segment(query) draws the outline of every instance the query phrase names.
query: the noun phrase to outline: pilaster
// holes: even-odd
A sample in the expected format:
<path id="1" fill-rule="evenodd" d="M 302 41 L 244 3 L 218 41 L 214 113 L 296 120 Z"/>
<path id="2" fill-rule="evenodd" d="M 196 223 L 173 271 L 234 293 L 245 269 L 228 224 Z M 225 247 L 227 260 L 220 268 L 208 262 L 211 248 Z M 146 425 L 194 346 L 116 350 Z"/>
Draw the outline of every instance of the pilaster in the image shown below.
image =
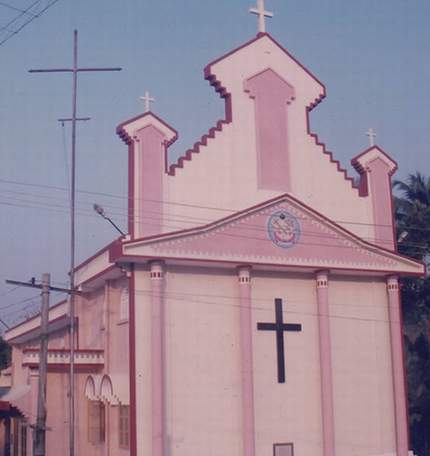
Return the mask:
<path id="1" fill-rule="evenodd" d="M 399 285 L 397 276 L 391 276 L 387 278 L 387 288 L 389 315 L 391 350 L 393 387 L 394 393 L 395 416 L 396 436 L 397 456 L 408 456 L 408 424 L 406 404 L 406 394 L 403 355 L 402 333 L 401 320 L 402 322 L 400 303 Z"/>
<path id="2" fill-rule="evenodd" d="M 323 427 L 323 456 L 335 456 L 335 441 L 334 418 L 333 393 L 332 367 L 331 348 L 331 339 L 329 315 L 329 306 L 328 285 L 329 283 L 327 271 L 319 271 L 316 276 L 316 285 L 318 312 L 319 338 L 320 357 L 321 391 L 322 423 Z"/>
<path id="3" fill-rule="evenodd" d="M 251 268 L 247 266 L 238 267 L 239 306 L 240 304 L 240 339 L 241 361 L 242 410 L 242 426 L 243 456 L 255 456 L 255 432 L 254 409 L 253 365 L 252 332 L 251 297 Z"/>
<path id="4" fill-rule="evenodd" d="M 164 368 L 165 364 L 164 347 L 165 343 L 164 338 L 164 292 L 165 268 L 163 262 L 153 261 L 150 265 L 151 301 L 151 367 L 152 411 L 152 456 L 164 456 L 165 438 L 166 433 L 165 426 L 165 373 Z"/>

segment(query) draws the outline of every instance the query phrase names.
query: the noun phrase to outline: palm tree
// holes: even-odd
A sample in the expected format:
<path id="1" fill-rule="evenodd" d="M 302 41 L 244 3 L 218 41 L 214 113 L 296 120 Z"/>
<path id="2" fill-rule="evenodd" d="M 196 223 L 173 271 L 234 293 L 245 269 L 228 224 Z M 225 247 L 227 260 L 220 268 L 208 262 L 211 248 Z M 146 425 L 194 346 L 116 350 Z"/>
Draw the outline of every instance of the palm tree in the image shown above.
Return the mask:
<path id="1" fill-rule="evenodd" d="M 393 185 L 394 189 L 400 191 L 401 197 L 395 197 L 395 211 L 397 226 L 398 237 L 401 237 L 402 233 L 408 233 L 405 242 L 399 242 L 399 251 L 407 255 L 420 260 L 425 261 L 428 257 L 430 253 L 430 180 L 418 172 L 415 174 L 410 174 L 405 182 L 399 181 L 395 181 Z"/>
<path id="2" fill-rule="evenodd" d="M 404 336 L 405 344 L 408 387 L 410 433 L 413 450 L 420 456 L 430 456 L 430 309 L 430 276 L 422 279 L 402 279 L 402 295 L 404 322 Z M 418 172 L 408 176 L 406 182 L 398 181 L 394 182 L 393 187 L 401 194 L 395 198 L 395 213 L 399 243 L 398 248 L 401 253 L 425 262 L 429 267 L 430 251 L 430 180 Z"/>

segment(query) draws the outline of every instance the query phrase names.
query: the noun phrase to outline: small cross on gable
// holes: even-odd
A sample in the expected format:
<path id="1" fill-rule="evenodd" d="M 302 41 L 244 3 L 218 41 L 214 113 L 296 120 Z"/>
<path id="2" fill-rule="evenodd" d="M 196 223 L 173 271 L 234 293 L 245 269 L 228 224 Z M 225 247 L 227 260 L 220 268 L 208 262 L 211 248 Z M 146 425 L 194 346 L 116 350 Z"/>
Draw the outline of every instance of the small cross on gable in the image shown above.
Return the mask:
<path id="1" fill-rule="evenodd" d="M 148 91 L 145 91 L 145 92 L 144 96 L 138 97 L 145 102 L 145 112 L 149 112 L 150 110 L 150 103 L 155 101 L 155 99 L 151 97 Z"/>
<path id="2" fill-rule="evenodd" d="M 369 128 L 369 129 L 366 133 L 366 134 L 369 138 L 369 142 L 371 147 L 373 147 L 375 144 L 376 133 L 374 132 L 373 128 Z"/>
<path id="3" fill-rule="evenodd" d="M 250 13 L 255 14 L 259 16 L 259 23 L 258 21 L 259 27 L 258 26 L 260 34 L 261 33 L 265 33 L 265 18 L 268 17 L 273 17 L 273 12 L 266 11 L 265 8 L 264 0 L 257 0 L 257 7 L 251 8 L 249 10 Z"/>

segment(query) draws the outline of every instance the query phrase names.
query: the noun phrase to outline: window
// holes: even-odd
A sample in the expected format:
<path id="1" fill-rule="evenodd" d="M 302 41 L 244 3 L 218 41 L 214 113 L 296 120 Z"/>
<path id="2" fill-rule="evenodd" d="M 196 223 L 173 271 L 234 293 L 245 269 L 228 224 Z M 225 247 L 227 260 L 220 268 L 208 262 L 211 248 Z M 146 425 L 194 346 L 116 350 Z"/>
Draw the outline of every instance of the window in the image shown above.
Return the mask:
<path id="1" fill-rule="evenodd" d="M 105 404 L 101 401 L 88 401 L 88 441 L 93 444 L 99 444 L 105 442 Z"/>
<path id="2" fill-rule="evenodd" d="M 119 446 L 122 448 L 129 448 L 129 405 L 120 405 L 119 408 Z"/>
<path id="3" fill-rule="evenodd" d="M 294 456 L 293 444 L 291 443 L 280 443 L 278 444 L 274 444 L 273 453 L 274 456 Z"/>
<path id="4" fill-rule="evenodd" d="M 20 421 L 21 444 L 21 456 L 27 456 L 27 425 L 24 421 Z"/>
<path id="5" fill-rule="evenodd" d="M 119 321 L 127 321 L 129 317 L 129 291 L 128 286 L 125 286 L 121 289 L 120 296 Z"/>

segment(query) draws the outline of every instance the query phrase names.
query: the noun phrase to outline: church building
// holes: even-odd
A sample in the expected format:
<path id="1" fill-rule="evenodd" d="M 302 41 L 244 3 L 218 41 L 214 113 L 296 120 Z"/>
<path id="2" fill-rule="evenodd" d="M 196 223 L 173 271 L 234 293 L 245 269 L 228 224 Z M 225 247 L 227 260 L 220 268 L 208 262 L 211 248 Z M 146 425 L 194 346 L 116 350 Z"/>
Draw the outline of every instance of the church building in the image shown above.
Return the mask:
<path id="1" fill-rule="evenodd" d="M 206 66 L 203 75 L 225 104 L 225 115 L 172 165 L 167 159 L 169 147 L 178 137 L 173 127 L 149 110 L 116 127 L 123 144 L 124 161 L 128 161 L 128 234 L 116 240 L 77 267 L 75 278 L 80 293 L 76 300 L 76 455 L 186 456 L 408 456 L 409 448 L 399 289 L 399 276 L 423 276 L 424 265 L 397 253 L 390 179 L 397 169 L 396 161 L 374 144 L 351 160 L 358 176 L 353 179 L 310 130 L 310 113 L 325 97 L 325 86 L 265 30 L 264 1 L 258 1 L 259 34 Z M 18 456 L 27 438 L 28 455 L 32 443 L 26 425 L 34 423 L 36 411 L 40 321 L 39 315 L 7 331 L 4 338 L 13 346 L 12 388 L 1 400 L 19 413 L 21 426 L 9 426 Z M 50 309 L 48 368 L 48 454 L 68 454 L 68 400 L 66 396 L 70 356 L 68 330 L 70 322 L 68 302 L 62 302 Z"/>

